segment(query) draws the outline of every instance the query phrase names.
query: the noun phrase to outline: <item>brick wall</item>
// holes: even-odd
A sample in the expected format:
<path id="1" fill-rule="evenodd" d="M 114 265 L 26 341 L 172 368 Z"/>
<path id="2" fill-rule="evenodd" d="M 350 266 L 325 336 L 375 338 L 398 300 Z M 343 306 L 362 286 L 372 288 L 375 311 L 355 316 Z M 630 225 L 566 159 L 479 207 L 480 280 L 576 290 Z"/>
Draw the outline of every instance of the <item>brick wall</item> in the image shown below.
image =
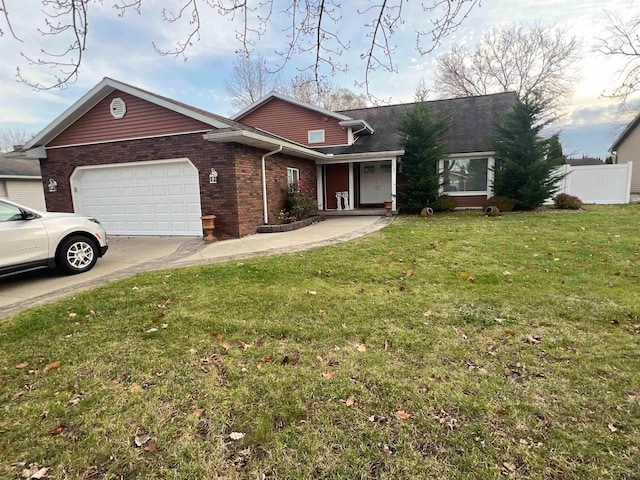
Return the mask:
<path id="1" fill-rule="evenodd" d="M 260 158 L 264 151 L 242 145 L 213 143 L 204 140 L 201 133 L 99 144 L 47 149 L 48 158 L 40 160 L 43 179 L 54 178 L 59 184 L 57 192 L 45 192 L 47 211 L 74 212 L 69 180 L 76 166 L 84 166 L 181 158 L 188 157 L 198 170 L 200 179 L 201 210 L 203 215 L 216 214 L 216 236 L 221 239 L 242 236 L 255 233 L 258 226 L 263 224 Z M 282 188 L 286 183 L 286 167 L 301 168 L 301 178 L 308 179 L 315 185 L 315 162 L 278 155 L 267 158 L 267 171 L 270 221 L 274 221 L 279 210 L 284 207 L 285 192 L 277 185 L 280 178 Z M 212 167 L 219 173 L 218 184 L 210 184 L 208 176 Z"/>

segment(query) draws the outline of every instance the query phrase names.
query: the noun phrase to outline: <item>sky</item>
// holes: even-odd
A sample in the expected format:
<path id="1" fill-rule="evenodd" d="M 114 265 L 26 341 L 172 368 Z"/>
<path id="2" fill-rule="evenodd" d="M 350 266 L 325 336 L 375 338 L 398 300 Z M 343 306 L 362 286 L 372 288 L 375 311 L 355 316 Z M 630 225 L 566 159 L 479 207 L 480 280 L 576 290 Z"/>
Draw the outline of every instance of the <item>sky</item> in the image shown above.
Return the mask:
<path id="1" fill-rule="evenodd" d="M 17 67 L 29 81 L 49 84 L 54 80 L 52 68 L 30 66 L 23 55 L 39 58 L 41 49 L 58 51 L 70 42 L 69 38 L 42 36 L 37 30 L 45 28 L 41 0 L 4 0 L 18 42 L 0 20 L 0 56 L 0 129 L 16 129 L 36 134 L 106 76 L 224 116 L 237 113 L 224 87 L 231 79 L 232 66 L 240 47 L 235 32 L 240 24 L 220 16 L 201 0 L 199 10 L 203 26 L 200 35 L 187 52 L 187 59 L 158 55 L 153 46 L 169 49 L 185 37 L 188 26 L 186 22 L 170 24 L 162 20 L 162 10 L 176 11 L 188 0 L 143 0 L 140 14 L 130 10 L 120 17 L 113 5 L 123 0 L 106 0 L 89 4 L 89 35 L 78 80 L 64 89 L 37 91 L 16 79 Z M 565 107 L 565 115 L 550 127 L 548 133 L 559 132 L 565 155 L 606 157 L 610 146 L 629 120 L 629 115 L 620 111 L 619 101 L 602 95 L 620 83 L 619 64 L 593 51 L 596 39 L 605 36 L 605 10 L 627 17 L 640 13 L 640 5 L 628 0 L 485 0 L 471 11 L 459 29 L 428 55 L 420 55 L 416 49 L 416 31 L 425 28 L 431 18 L 422 10 L 421 3 L 404 1 L 402 12 L 403 23 L 399 24 L 391 43 L 395 48 L 393 59 L 396 72 L 377 70 L 369 76 L 369 91 L 384 102 L 399 103 L 412 101 L 419 82 L 423 80 L 428 88 L 435 90 L 433 72 L 436 58 L 458 44 L 472 46 L 485 31 L 493 27 L 535 22 L 561 29 L 581 40 L 580 60 L 571 73 L 577 78 L 574 94 Z M 333 74 L 326 68 L 322 71 L 335 84 L 362 94 L 359 84 L 365 80 L 365 66 L 359 55 L 367 50 L 368 40 L 363 27 L 375 12 L 366 8 L 378 2 L 351 0 L 342 4 L 336 27 L 348 48 L 332 56 L 349 70 Z M 276 9 L 287 2 L 276 0 L 270 27 L 254 47 L 275 68 L 282 60 L 275 52 L 285 49 L 288 17 Z M 280 73 L 282 79 L 291 78 L 314 61 L 313 53 L 306 52 L 294 56 Z M 257 26 L 253 17 L 249 25 Z"/>

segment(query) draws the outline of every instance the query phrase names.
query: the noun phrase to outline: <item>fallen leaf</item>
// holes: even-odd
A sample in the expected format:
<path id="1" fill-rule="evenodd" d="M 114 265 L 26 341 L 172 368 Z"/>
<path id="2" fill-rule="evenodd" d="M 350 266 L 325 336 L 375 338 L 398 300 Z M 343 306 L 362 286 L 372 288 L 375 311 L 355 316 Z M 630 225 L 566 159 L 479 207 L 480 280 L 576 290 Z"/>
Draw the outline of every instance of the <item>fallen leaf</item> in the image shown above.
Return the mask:
<path id="1" fill-rule="evenodd" d="M 157 449 L 157 440 L 153 440 L 147 444 L 143 449 L 145 452 L 152 453 L 156 451 Z"/>
<path id="2" fill-rule="evenodd" d="M 268 363 L 272 363 L 274 361 L 274 357 L 272 356 L 268 356 L 270 357 L 265 357 L 261 358 L 258 364 L 257 363 L 257 368 L 262 368 L 264 365 Z"/>
<path id="3" fill-rule="evenodd" d="M 611 432 L 617 432 L 618 430 L 618 428 L 613 425 L 615 424 L 609 423 L 608 425 L 608 429 L 609 428 Z"/>
<path id="4" fill-rule="evenodd" d="M 55 361 L 48 364 L 48 365 L 44 367 L 44 371 L 47 372 L 51 370 L 59 368 L 61 366 L 61 362 L 59 361 Z"/>
<path id="5" fill-rule="evenodd" d="M 507 276 L 512 274 L 510 272 L 505 270 L 504 272 L 503 270 L 503 275 Z"/>
<path id="6" fill-rule="evenodd" d="M 61 433 L 67 428 L 64 424 L 60 424 L 50 431 L 50 435 L 55 436 L 59 435 Z"/>
<path id="7" fill-rule="evenodd" d="M 32 472 L 29 477 L 24 477 L 24 472 L 23 474 L 23 478 L 26 478 L 35 480 L 39 480 L 45 477 L 49 469 L 50 468 L 45 468 L 37 469 L 37 465 L 36 467 L 37 471 L 33 472 L 33 469 L 32 469 L 28 471 Z"/>
<path id="8" fill-rule="evenodd" d="M 541 343 L 540 337 L 536 335 L 527 335 L 525 339 L 525 342 L 532 345 L 537 345 Z"/>
<path id="9" fill-rule="evenodd" d="M 328 371 L 323 373 L 322 372 L 322 377 L 326 379 L 333 379 L 335 376 L 335 371 Z"/>
<path id="10" fill-rule="evenodd" d="M 169 325 L 170 324 L 165 324 L 167 323 L 161 325 L 162 329 L 167 329 Z"/>
<path id="11" fill-rule="evenodd" d="M 216 337 L 219 342 L 222 341 L 223 337 L 224 336 L 220 333 L 218 333 L 217 332 Z"/>
<path id="12" fill-rule="evenodd" d="M 241 343 L 241 347 L 244 351 L 245 350 L 252 348 L 252 346 L 254 345 L 242 342 Z"/>
<path id="13" fill-rule="evenodd" d="M 505 333 L 505 335 L 511 336 L 515 336 L 516 334 L 516 332 L 512 330 L 506 330 Z"/>
<path id="14" fill-rule="evenodd" d="M 346 399 L 345 404 L 348 406 L 353 406 L 355 404 L 355 400 L 354 396 L 350 396 Z"/>
<path id="15" fill-rule="evenodd" d="M 150 329 L 145 332 L 148 333 L 153 333 L 158 331 L 158 329 L 156 328 L 150 328 Z"/>
<path id="16" fill-rule="evenodd" d="M 407 270 L 406 275 L 406 277 L 414 276 L 415 275 L 415 271 L 410 269 L 411 270 Z"/>
<path id="17" fill-rule="evenodd" d="M 433 313 L 429 310 L 425 312 L 424 313 L 424 317 L 430 317 L 432 314 Z"/>
<path id="18" fill-rule="evenodd" d="M 136 435 L 134 438 L 134 442 L 137 447 L 141 447 L 147 444 L 151 439 L 150 435 L 149 435 L 145 433 L 145 434 Z"/>
<path id="19" fill-rule="evenodd" d="M 476 279 L 474 275 L 471 275 L 466 279 L 470 282 L 475 282 L 475 278 Z"/>
<path id="20" fill-rule="evenodd" d="M 244 433 L 236 432 L 232 432 L 229 436 L 230 439 L 235 441 L 240 440 L 245 437 L 245 435 Z"/>
<path id="21" fill-rule="evenodd" d="M 503 462 L 503 466 L 508 472 L 512 473 L 516 471 L 516 467 L 513 463 L 507 462 Z"/>
<path id="22" fill-rule="evenodd" d="M 310 295 L 317 295 L 317 292 L 315 291 L 307 291 L 307 294 Z"/>
<path id="23" fill-rule="evenodd" d="M 204 413 L 205 409 L 203 408 L 200 408 L 196 409 L 191 413 L 195 416 L 199 418 Z"/>
<path id="24" fill-rule="evenodd" d="M 222 346 L 225 350 L 227 350 L 231 349 L 231 346 L 229 344 L 223 343 Z"/>
<path id="25" fill-rule="evenodd" d="M 68 402 L 69 405 L 73 406 L 77 406 L 80 402 L 82 399 L 82 395 L 78 394 L 73 394 Z"/>
<path id="26" fill-rule="evenodd" d="M 367 350 L 367 348 L 365 344 L 360 344 L 359 346 L 358 344 L 357 350 L 360 352 L 366 352 Z"/>
<path id="27" fill-rule="evenodd" d="M 397 419 L 402 420 L 408 420 L 411 418 L 411 414 L 403 410 L 400 410 L 394 413 Z"/>
<path id="28" fill-rule="evenodd" d="M 75 312 L 71 312 L 70 314 L 69 312 L 69 317 L 73 318 L 77 316 L 77 313 Z"/>
<path id="29" fill-rule="evenodd" d="M 25 361 L 25 362 L 20 363 L 15 366 L 16 369 L 22 369 L 28 366 L 29 364 L 29 363 Z"/>

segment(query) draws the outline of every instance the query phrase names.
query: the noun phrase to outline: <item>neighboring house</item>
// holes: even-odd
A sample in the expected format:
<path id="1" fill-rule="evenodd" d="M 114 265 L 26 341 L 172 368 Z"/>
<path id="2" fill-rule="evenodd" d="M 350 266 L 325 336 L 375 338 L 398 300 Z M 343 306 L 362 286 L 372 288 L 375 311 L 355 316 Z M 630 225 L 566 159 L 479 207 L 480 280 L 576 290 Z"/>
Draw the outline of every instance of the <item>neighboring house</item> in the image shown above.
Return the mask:
<path id="1" fill-rule="evenodd" d="M 216 214 L 216 237 L 239 237 L 254 233 L 260 225 L 274 221 L 279 211 L 285 207 L 287 183 L 300 180 L 316 188 L 320 210 L 337 209 L 337 196 L 349 209 L 364 209 L 382 206 L 385 200 L 391 199 L 396 210 L 395 192 L 401 173 L 401 157 L 404 152 L 396 124 L 411 104 L 332 112 L 275 93 L 268 95 L 231 119 L 216 115 L 111 79 L 105 78 L 23 147 L 21 151 L 27 158 L 39 158 L 43 178 L 57 182 L 57 190 L 44 192 L 49 211 L 73 211 L 98 217 L 112 235 L 202 235 L 201 215 Z M 446 136 L 448 159 L 440 167 L 451 174 L 451 183 L 458 187 L 449 194 L 456 196 L 459 207 L 480 206 L 490 193 L 492 157 L 490 139 L 494 123 L 517 102 L 513 93 L 428 102 L 436 118 L 449 118 L 453 124 Z"/>
<path id="2" fill-rule="evenodd" d="M 625 128 L 612 145 L 609 150 L 616 158 L 616 164 L 625 164 L 633 162 L 631 185 L 631 194 L 640 194 L 640 114 L 638 114 Z"/>
<path id="3" fill-rule="evenodd" d="M 566 158 L 565 164 L 573 166 L 587 166 L 598 165 L 602 165 L 605 163 L 601 159 L 597 158 L 587 157 L 583 157 L 581 158 Z"/>
<path id="4" fill-rule="evenodd" d="M 31 208 L 39 210 L 46 210 L 44 194 L 39 164 L 38 160 L 17 158 L 9 158 L 4 156 L 0 156 L 0 197 L 4 197 Z"/>

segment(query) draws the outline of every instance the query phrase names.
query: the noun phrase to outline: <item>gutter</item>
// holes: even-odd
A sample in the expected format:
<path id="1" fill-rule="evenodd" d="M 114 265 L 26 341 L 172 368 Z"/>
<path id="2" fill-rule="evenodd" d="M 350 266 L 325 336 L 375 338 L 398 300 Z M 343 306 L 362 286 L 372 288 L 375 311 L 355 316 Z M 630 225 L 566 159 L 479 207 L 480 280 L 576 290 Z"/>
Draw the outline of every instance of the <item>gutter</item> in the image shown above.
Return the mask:
<path id="1" fill-rule="evenodd" d="M 261 156 L 261 162 L 262 184 L 263 204 L 264 224 L 267 225 L 269 224 L 268 217 L 267 197 L 266 176 L 266 168 L 265 161 L 266 157 L 271 156 L 278 153 L 282 151 L 283 147 L 281 144 L 278 148 L 265 154 Z"/>

